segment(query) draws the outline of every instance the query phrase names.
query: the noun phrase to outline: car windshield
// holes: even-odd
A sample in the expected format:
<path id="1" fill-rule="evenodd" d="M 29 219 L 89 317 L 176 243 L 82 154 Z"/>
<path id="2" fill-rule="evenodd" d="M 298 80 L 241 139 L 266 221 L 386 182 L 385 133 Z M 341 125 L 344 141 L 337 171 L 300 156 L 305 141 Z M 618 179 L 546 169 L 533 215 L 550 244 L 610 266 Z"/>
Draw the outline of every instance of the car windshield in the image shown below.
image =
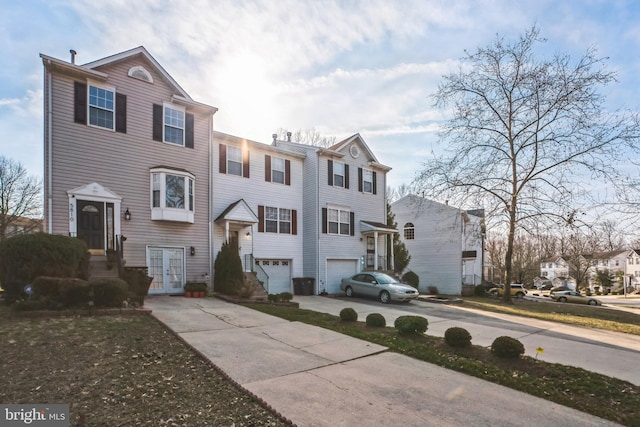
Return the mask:
<path id="1" fill-rule="evenodd" d="M 398 282 L 393 278 L 392 277 L 382 273 L 381 273 L 374 275 L 377 280 L 379 284 L 397 284 Z"/>

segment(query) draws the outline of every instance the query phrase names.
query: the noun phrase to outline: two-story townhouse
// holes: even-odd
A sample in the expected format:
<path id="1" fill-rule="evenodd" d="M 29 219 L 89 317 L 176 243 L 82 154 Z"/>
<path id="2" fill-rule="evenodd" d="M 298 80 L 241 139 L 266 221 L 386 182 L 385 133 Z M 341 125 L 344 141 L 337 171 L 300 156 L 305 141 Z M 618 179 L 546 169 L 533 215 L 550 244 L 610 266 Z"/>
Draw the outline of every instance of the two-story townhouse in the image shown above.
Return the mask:
<path id="1" fill-rule="evenodd" d="M 598 285 L 595 280 L 598 271 L 608 271 L 611 275 L 616 276 L 619 274 L 625 274 L 626 268 L 627 255 L 628 251 L 624 250 L 618 250 L 614 251 L 609 251 L 582 255 L 583 260 L 589 263 L 588 275 L 590 290 L 594 290 Z"/>
<path id="2" fill-rule="evenodd" d="M 625 272 L 626 280 L 626 285 L 630 287 L 635 290 L 640 289 L 640 249 L 633 249 L 627 252 L 627 256 Z"/>
<path id="3" fill-rule="evenodd" d="M 540 273 L 541 277 L 546 279 L 552 281 L 556 278 L 562 278 L 560 279 L 568 278 L 570 274 L 569 268 L 570 266 L 568 262 L 564 257 L 560 255 L 556 255 L 543 260 L 540 263 Z"/>
<path id="4" fill-rule="evenodd" d="M 303 206 L 303 172 L 304 154 L 218 132 L 213 132 L 213 160 L 214 164 L 212 201 L 214 221 L 213 242 L 215 255 L 224 242 L 236 241 L 245 271 L 255 271 L 267 292 L 272 294 L 292 291 L 292 278 L 303 276 L 302 228 Z"/>
<path id="5" fill-rule="evenodd" d="M 436 287 L 440 293 L 461 295 L 463 284 L 474 285 L 482 283 L 483 265 L 483 223 L 484 213 L 481 209 L 467 211 L 414 195 L 408 195 L 391 204 L 391 208 L 401 232 L 400 237 L 411 256 L 411 260 L 408 268 L 419 276 L 419 289 L 425 293 L 429 287 Z"/>
<path id="6" fill-rule="evenodd" d="M 83 238 L 94 256 L 104 256 L 107 251 L 121 249 L 127 266 L 145 266 L 153 279 L 150 293 L 181 293 L 186 280 L 206 280 L 212 273 L 212 257 L 209 234 L 211 213 L 210 204 L 211 131 L 216 108 L 194 101 L 147 51 L 143 46 L 82 65 L 76 65 L 74 50 L 70 63 L 42 54 L 44 69 L 44 226 L 46 232 Z"/>
<path id="7" fill-rule="evenodd" d="M 285 150 L 304 154 L 303 169 L 303 220 L 304 224 L 303 235 L 304 276 L 314 278 L 317 293 L 340 293 L 341 279 L 366 269 L 383 270 L 394 263 L 387 251 L 387 240 L 398 231 L 386 225 L 386 174 L 392 169 L 380 163 L 361 136 L 356 134 L 328 148 L 324 148 L 274 139 L 272 145 Z"/>

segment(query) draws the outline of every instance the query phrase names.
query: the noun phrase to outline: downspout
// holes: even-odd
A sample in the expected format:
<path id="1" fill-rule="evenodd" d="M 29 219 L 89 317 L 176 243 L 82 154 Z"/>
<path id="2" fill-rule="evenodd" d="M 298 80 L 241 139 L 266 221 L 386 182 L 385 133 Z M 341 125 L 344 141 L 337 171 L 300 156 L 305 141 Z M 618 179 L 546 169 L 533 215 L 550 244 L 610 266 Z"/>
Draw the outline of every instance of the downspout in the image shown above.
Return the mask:
<path id="1" fill-rule="evenodd" d="M 47 96 L 48 98 L 46 106 L 47 110 L 46 117 L 47 115 L 47 133 L 45 155 L 47 158 L 47 195 L 45 196 L 47 199 L 47 231 L 49 234 L 53 234 L 52 223 L 52 211 L 53 213 L 52 204 L 52 79 L 51 72 L 47 69 L 46 79 L 48 80 L 47 85 Z"/>
<path id="2" fill-rule="evenodd" d="M 209 271 L 208 273 L 212 291 L 214 290 L 213 285 L 213 223 L 212 219 L 213 211 L 213 162 L 212 157 L 213 151 L 212 147 L 213 147 L 212 135 L 213 131 L 213 113 L 211 113 L 209 119 L 209 166 L 209 192 L 208 197 L 209 201 L 208 206 L 208 220 L 209 228 L 208 226 L 209 258 Z"/>
<path id="3" fill-rule="evenodd" d="M 320 236 L 320 230 L 322 226 L 321 222 L 322 218 L 321 214 L 320 199 L 319 192 L 320 194 L 320 171 L 319 173 L 320 165 L 319 150 L 315 150 L 316 158 L 316 174 L 317 174 L 315 187 L 316 193 L 316 210 L 315 215 L 320 215 L 320 219 L 316 225 L 316 261 L 316 277 L 318 278 L 318 282 L 320 282 Z M 318 283 L 318 293 L 320 293 L 320 283 Z M 324 285 L 326 286 L 326 282 Z M 325 269 L 326 271 L 326 264 Z"/>

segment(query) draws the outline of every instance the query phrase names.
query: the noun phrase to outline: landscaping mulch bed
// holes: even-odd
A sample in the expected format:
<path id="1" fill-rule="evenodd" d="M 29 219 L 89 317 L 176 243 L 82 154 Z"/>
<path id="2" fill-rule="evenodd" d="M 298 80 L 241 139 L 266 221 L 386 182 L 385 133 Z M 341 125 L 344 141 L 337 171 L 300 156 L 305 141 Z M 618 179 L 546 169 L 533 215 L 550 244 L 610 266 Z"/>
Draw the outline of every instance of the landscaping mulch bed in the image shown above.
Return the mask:
<path id="1" fill-rule="evenodd" d="M 5 306 L 0 311 L 0 373 L 0 403 L 69 403 L 71 426 L 283 426 L 291 424 L 196 354 L 173 334 L 148 315 L 64 316 L 30 318 L 11 315 Z"/>

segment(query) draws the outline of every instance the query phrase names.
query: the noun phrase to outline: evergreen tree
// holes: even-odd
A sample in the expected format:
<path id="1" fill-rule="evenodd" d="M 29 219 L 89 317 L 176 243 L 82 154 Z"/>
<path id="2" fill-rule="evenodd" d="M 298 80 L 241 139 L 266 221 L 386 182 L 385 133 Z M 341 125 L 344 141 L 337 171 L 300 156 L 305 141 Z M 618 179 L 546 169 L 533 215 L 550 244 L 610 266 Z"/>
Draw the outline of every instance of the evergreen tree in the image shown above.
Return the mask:
<path id="1" fill-rule="evenodd" d="M 243 276 L 242 265 L 238 250 L 237 244 L 233 242 L 230 243 L 225 241 L 217 255 L 214 265 L 214 289 L 218 292 L 225 294 L 236 294 L 243 281 Z"/>
<path id="2" fill-rule="evenodd" d="M 387 241 L 387 254 L 391 254 L 393 250 L 394 260 L 393 270 L 396 274 L 400 275 L 409 264 L 411 259 L 411 257 L 404 243 L 400 241 L 399 234 L 393 234 L 393 242 Z M 387 226 L 397 229 L 397 224 L 395 221 L 395 214 L 391 211 L 391 206 L 387 202 Z M 390 256 L 387 260 L 387 269 L 390 270 L 392 269 Z M 391 247 L 393 244 L 393 249 Z"/>

